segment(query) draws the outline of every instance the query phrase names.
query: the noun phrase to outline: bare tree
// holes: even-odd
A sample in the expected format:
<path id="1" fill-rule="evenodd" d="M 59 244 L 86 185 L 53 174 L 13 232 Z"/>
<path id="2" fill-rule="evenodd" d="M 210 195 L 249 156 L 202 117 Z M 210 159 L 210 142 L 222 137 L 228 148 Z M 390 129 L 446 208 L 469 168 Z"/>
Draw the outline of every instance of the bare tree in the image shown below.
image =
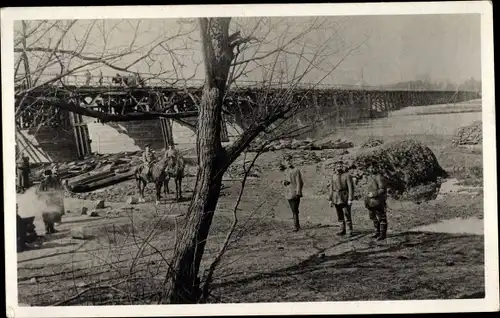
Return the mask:
<path id="1" fill-rule="evenodd" d="M 20 21 L 16 26 L 14 49 L 15 55 L 16 119 L 27 113 L 45 113 L 51 108 L 62 109 L 86 116 L 98 118 L 104 121 L 122 121 L 155 119 L 170 116 L 159 112 L 146 113 L 137 111 L 126 114 L 111 114 L 83 107 L 71 100 L 64 100 L 50 95 L 49 85 L 59 85 L 70 93 L 75 85 L 79 85 L 78 78 L 85 73 L 106 70 L 108 74 L 115 71 L 134 74 L 148 81 L 162 81 L 164 85 L 174 85 L 178 79 L 176 72 L 171 66 L 185 70 L 185 54 L 191 50 L 186 39 L 194 30 L 194 26 L 179 21 L 167 20 L 165 25 L 166 31 L 157 36 L 145 35 L 151 31 L 148 27 L 142 27 L 143 21 L 115 20 L 79 20 L 45 21 Z M 191 59 L 191 74 L 185 74 L 187 79 L 195 76 L 199 63 Z M 36 90 L 47 86 L 47 94 L 31 94 Z M 169 57 L 175 55 L 177 59 L 169 61 Z M 184 117 L 191 117 L 197 114 L 184 114 Z M 92 82 L 98 82 L 95 78 Z"/>
<path id="2" fill-rule="evenodd" d="M 330 47 L 335 36 L 334 30 L 317 45 L 311 45 L 306 38 L 313 30 L 317 31 L 327 27 L 325 19 L 314 19 L 305 30 L 287 41 L 288 32 L 281 32 L 271 41 L 278 46 L 264 53 L 259 49 L 263 42 L 255 37 L 252 33 L 246 36 L 242 35 L 240 30 L 230 34 L 231 18 L 201 18 L 199 20 L 206 77 L 199 109 L 197 136 L 198 171 L 193 198 L 188 210 L 186 222 L 175 247 L 172 263 L 167 273 L 167 280 L 163 301 L 170 303 L 193 303 L 198 301 L 202 294 L 198 275 L 208 235 L 220 193 L 223 174 L 227 169 L 260 133 L 269 133 L 269 127 L 275 123 L 281 123 L 300 112 L 303 98 L 294 99 L 294 91 L 308 74 L 315 70 L 323 70 L 317 77 L 312 89 L 333 72 L 336 67 L 355 49 L 350 49 L 337 62 L 322 69 L 331 56 Z M 262 73 L 264 79 L 262 87 L 266 88 L 254 103 L 251 109 L 253 113 L 252 121 L 234 143 L 226 147 L 222 147 L 220 135 L 224 101 L 230 85 L 236 83 L 236 79 L 244 75 L 252 66 L 257 67 Z M 252 53 L 250 57 L 240 53 L 243 46 Z M 259 25 L 269 21 L 259 20 L 253 31 L 259 30 Z M 257 43 L 253 51 L 249 48 L 253 43 Z M 320 37 L 320 31 L 315 35 Z"/>

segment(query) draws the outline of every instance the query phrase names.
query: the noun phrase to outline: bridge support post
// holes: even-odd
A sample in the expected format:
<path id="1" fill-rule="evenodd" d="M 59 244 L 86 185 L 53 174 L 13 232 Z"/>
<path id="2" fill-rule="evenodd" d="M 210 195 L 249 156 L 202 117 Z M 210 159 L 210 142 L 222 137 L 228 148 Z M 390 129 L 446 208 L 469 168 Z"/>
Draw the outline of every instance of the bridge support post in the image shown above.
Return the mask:
<path id="1" fill-rule="evenodd" d="M 172 127 L 172 122 L 170 119 L 166 118 L 160 118 L 161 127 L 164 144 L 165 148 L 168 148 L 169 145 L 175 146 Z"/>
<path id="2" fill-rule="evenodd" d="M 87 125 L 83 120 L 82 115 L 73 113 L 70 113 L 71 126 L 73 126 L 76 145 L 78 158 L 83 159 L 87 155 L 91 154 L 91 147 L 89 133 Z"/>

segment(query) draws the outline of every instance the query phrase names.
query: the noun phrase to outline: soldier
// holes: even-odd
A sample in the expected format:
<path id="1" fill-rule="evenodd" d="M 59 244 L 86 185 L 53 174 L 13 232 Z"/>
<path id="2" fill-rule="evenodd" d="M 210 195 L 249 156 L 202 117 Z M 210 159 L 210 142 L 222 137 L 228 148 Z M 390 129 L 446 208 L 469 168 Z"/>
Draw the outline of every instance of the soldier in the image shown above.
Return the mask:
<path id="1" fill-rule="evenodd" d="M 155 155 L 153 150 L 151 149 L 149 144 L 148 143 L 145 147 L 145 151 L 144 151 L 142 159 L 145 166 L 145 168 L 147 172 L 147 176 L 150 177 L 151 173 L 151 169 L 153 164 L 155 160 Z"/>
<path id="2" fill-rule="evenodd" d="M 284 156 L 284 162 L 280 166 L 280 170 L 284 171 L 285 177 L 283 181 L 283 185 L 285 186 L 285 197 L 288 201 L 293 214 L 294 222 L 294 230 L 295 232 L 300 230 L 299 214 L 299 210 L 300 200 L 302 196 L 303 182 L 301 173 L 298 169 L 294 167 L 292 163 L 292 156 L 288 154 Z"/>
<path id="3" fill-rule="evenodd" d="M 386 181 L 376 166 L 370 166 L 367 170 L 368 174 L 367 178 L 368 182 L 367 188 L 367 192 L 365 196 L 365 206 L 369 211 L 369 217 L 373 222 L 376 232 L 373 238 L 379 240 L 383 240 L 386 238 L 387 226 L 387 215 L 386 211 L 387 205 L 386 201 L 387 199 L 386 194 L 387 190 Z"/>
<path id="4" fill-rule="evenodd" d="M 17 163 L 18 185 L 18 187 L 21 193 L 24 193 L 25 190 L 29 188 L 30 184 L 30 168 L 29 157 L 28 157 L 23 154 Z"/>
<path id="5" fill-rule="evenodd" d="M 165 158 L 176 158 L 178 154 L 178 151 L 174 148 L 172 144 L 169 144 L 167 150 L 165 152 Z"/>
<path id="6" fill-rule="evenodd" d="M 88 86 L 90 85 L 91 79 L 91 75 L 90 71 L 87 70 L 85 74 L 86 78 L 86 80 L 85 85 Z"/>
<path id="7" fill-rule="evenodd" d="M 98 82 L 100 87 L 101 85 L 102 87 L 103 81 L 103 75 L 102 70 L 100 70 L 99 75 Z"/>
<path id="8" fill-rule="evenodd" d="M 354 184 L 352 178 L 348 172 L 342 160 L 338 160 L 335 164 L 334 173 L 331 180 L 329 201 L 331 207 L 335 207 L 338 220 L 341 226 L 341 230 L 336 235 L 345 235 L 347 225 L 348 235 L 353 236 L 353 230 L 351 214 L 351 208 L 354 191 Z"/>

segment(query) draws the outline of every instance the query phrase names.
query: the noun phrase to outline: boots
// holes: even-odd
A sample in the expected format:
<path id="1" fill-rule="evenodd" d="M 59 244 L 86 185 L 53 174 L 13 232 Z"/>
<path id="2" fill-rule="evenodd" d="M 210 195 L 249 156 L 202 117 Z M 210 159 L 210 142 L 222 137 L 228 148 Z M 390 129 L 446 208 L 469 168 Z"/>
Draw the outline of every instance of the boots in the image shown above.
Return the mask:
<path id="1" fill-rule="evenodd" d="M 373 221 L 376 232 L 372 237 L 372 238 L 377 239 L 380 235 L 381 234 L 380 227 L 380 223 L 377 221 Z"/>
<path id="2" fill-rule="evenodd" d="M 383 240 L 386 239 L 387 225 L 387 223 L 381 223 L 380 226 L 381 229 L 379 237 L 378 236 L 377 241 Z"/>
<path id="3" fill-rule="evenodd" d="M 343 220 L 343 222 L 341 222 L 341 231 L 337 232 L 336 234 L 340 236 L 341 236 L 346 234 L 346 224 Z"/>
<path id="4" fill-rule="evenodd" d="M 347 221 L 346 223 L 348 231 L 347 232 L 348 236 L 352 236 L 354 235 L 353 230 L 353 226 L 351 221 Z"/>
<path id="5" fill-rule="evenodd" d="M 298 213 L 294 213 L 293 215 L 294 221 L 294 231 L 296 232 L 300 230 L 300 226 Z"/>

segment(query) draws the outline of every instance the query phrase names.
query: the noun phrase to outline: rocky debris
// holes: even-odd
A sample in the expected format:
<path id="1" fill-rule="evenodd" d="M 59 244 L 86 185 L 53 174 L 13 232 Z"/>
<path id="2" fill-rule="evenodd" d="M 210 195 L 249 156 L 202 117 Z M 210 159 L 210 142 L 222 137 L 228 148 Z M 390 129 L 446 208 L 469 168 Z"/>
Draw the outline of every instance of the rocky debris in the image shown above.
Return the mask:
<path id="1" fill-rule="evenodd" d="M 456 137 L 452 142 L 454 146 L 463 145 L 478 145 L 482 143 L 482 121 L 476 121 L 470 125 L 462 127 L 457 130 Z"/>
<path id="2" fill-rule="evenodd" d="M 225 174 L 228 178 L 233 179 L 239 179 L 244 177 L 245 176 L 245 172 L 248 168 L 248 164 L 249 165 L 251 161 L 247 162 L 247 166 L 245 168 L 243 164 L 232 164 L 227 170 Z M 251 177 L 256 178 L 260 177 L 262 168 L 259 166 L 254 164 L 250 170 L 248 172 L 247 177 Z"/>
<path id="3" fill-rule="evenodd" d="M 344 149 L 351 148 L 355 145 L 351 142 L 340 139 L 328 141 L 319 141 L 309 138 L 304 140 L 290 139 L 282 139 L 270 142 L 264 146 L 263 146 L 266 141 L 259 140 L 252 143 L 248 150 L 250 152 L 256 152 L 263 148 L 262 152 L 274 151 L 286 149 L 287 150 L 313 150 L 336 149 Z"/>
<path id="4" fill-rule="evenodd" d="M 81 215 L 87 215 L 88 209 L 87 207 L 82 207 L 81 210 Z"/>
<path id="5" fill-rule="evenodd" d="M 89 228 L 83 227 L 75 227 L 77 228 L 72 228 L 70 231 L 71 237 L 75 239 L 79 239 L 86 240 L 91 238 L 91 232 Z"/>
<path id="6" fill-rule="evenodd" d="M 105 207 L 105 201 L 103 200 L 99 200 L 95 207 L 95 209 L 104 209 Z"/>
<path id="7" fill-rule="evenodd" d="M 88 216 L 93 217 L 99 217 L 99 215 L 97 211 L 92 211 L 90 215 Z"/>
<path id="8" fill-rule="evenodd" d="M 383 144 L 383 141 L 379 139 L 371 138 L 368 139 L 368 140 L 363 143 L 360 147 L 363 148 L 371 148 L 379 146 Z"/>
<path id="9" fill-rule="evenodd" d="M 349 154 L 349 151 L 345 149 L 333 149 L 329 150 L 325 150 L 320 153 L 319 156 L 323 161 L 327 161 L 331 159 L 336 159 L 345 155 Z"/>

